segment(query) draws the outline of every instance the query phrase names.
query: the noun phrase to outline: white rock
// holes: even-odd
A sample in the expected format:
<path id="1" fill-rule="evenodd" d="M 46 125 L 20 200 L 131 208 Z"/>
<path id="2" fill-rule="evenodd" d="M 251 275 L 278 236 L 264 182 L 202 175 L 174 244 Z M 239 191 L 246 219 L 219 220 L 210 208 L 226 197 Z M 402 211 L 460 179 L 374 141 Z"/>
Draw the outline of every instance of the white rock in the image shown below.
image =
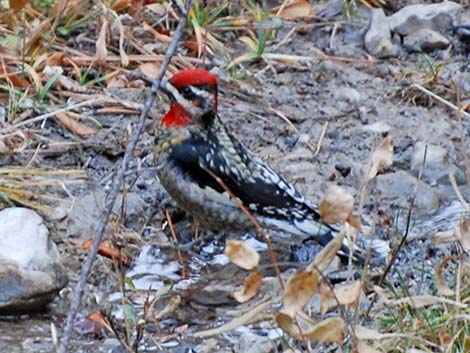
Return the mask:
<path id="1" fill-rule="evenodd" d="M 49 232 L 42 219 L 36 212 L 26 208 L 16 207 L 12 207 L 0 211 L 0 262 L 4 262 L 12 264 L 16 264 L 19 268 L 31 270 L 39 270 L 45 268 L 50 264 L 56 261 L 59 256 L 55 244 L 49 241 Z"/>

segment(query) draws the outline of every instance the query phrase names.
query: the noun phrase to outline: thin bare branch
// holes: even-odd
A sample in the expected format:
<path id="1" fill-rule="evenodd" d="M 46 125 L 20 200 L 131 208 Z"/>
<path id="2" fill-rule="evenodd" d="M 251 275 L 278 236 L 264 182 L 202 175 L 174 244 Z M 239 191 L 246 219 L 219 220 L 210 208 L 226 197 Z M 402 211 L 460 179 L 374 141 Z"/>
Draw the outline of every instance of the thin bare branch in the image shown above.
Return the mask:
<path id="1" fill-rule="evenodd" d="M 119 194 L 121 185 L 123 181 L 128 164 L 132 156 L 144 127 L 147 118 L 155 100 L 156 95 L 159 91 L 162 80 L 172 58 L 175 53 L 185 27 L 187 14 L 191 5 L 192 0 L 185 0 L 185 10 L 181 14 L 171 43 L 166 52 L 164 60 L 160 68 L 157 78 L 153 83 L 147 97 L 137 125 L 130 142 L 127 146 L 126 151 L 121 163 L 121 167 L 114 178 L 112 188 L 107 197 L 106 203 L 103 215 L 95 236 L 93 245 L 83 266 L 81 275 L 74 291 L 74 297 L 70 306 L 67 318 L 63 337 L 59 346 L 58 353 L 67 353 L 73 329 L 74 321 L 80 305 L 86 283 L 99 248 L 99 245 L 104 234 L 110 217 L 115 200 Z"/>

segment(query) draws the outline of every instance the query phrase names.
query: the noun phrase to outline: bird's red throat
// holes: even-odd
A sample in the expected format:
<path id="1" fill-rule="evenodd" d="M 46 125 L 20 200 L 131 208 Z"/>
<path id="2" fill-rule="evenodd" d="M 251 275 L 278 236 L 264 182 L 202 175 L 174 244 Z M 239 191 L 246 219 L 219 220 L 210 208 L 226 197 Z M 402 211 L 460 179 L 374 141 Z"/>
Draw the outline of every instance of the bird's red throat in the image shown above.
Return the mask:
<path id="1" fill-rule="evenodd" d="M 172 127 L 181 127 L 185 126 L 190 122 L 191 116 L 181 105 L 176 102 L 171 102 L 170 109 L 161 120 L 161 125 L 171 128 Z"/>

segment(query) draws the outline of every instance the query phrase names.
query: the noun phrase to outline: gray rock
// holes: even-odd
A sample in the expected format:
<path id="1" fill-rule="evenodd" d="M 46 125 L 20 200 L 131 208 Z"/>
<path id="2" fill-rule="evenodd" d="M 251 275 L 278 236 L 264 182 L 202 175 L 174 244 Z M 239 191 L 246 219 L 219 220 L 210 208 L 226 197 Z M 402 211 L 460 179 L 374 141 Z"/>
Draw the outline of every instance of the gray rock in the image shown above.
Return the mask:
<path id="1" fill-rule="evenodd" d="M 267 337 L 259 336 L 255 334 L 248 332 L 243 332 L 238 341 L 235 345 L 233 349 L 234 349 L 234 353 L 271 353 L 276 352 L 276 344 L 272 340 Z"/>
<path id="2" fill-rule="evenodd" d="M 446 164 L 448 159 L 448 153 L 446 149 L 440 146 L 428 143 L 421 141 L 419 141 L 413 146 L 413 150 L 411 158 L 411 168 L 421 167 L 423 160 L 425 151 L 427 145 L 426 158 L 426 163 L 441 164 Z"/>
<path id="3" fill-rule="evenodd" d="M 464 173 L 458 168 L 449 164 L 448 159 L 448 153 L 446 149 L 440 146 L 432 144 L 427 144 L 423 141 L 419 141 L 414 145 L 411 157 L 410 170 L 411 174 L 417 177 L 422 166 L 424 153 L 426 146 L 427 146 L 426 162 L 424 171 L 423 172 L 422 180 L 431 185 L 449 185 L 450 183 L 448 173 L 449 175 L 449 169 L 452 168 L 457 182 L 460 186 L 466 182 Z"/>
<path id="4" fill-rule="evenodd" d="M 365 49 L 372 55 L 378 58 L 397 57 L 400 53 L 400 47 L 392 41 L 391 31 L 385 14 L 382 9 L 375 9 L 370 11 L 370 18 L 369 27 L 364 39 Z"/>
<path id="5" fill-rule="evenodd" d="M 32 210 L 18 207 L 13 207 L 0 211 L 0 314 L 19 313 L 28 313 L 34 311 L 42 310 L 69 281 L 61 264 L 60 258 L 56 246 L 49 237 L 49 233 L 40 216 Z"/>
<path id="6" fill-rule="evenodd" d="M 350 87 L 341 87 L 336 91 L 335 98 L 339 101 L 343 101 L 353 105 L 354 106 L 358 106 L 360 102 L 362 99 L 361 95 L 357 89 Z"/>
<path id="7" fill-rule="evenodd" d="M 88 238 L 96 232 L 99 223 L 101 219 L 100 215 L 105 206 L 106 192 L 102 190 L 78 197 L 68 215 L 67 234 L 80 234 Z M 125 204 L 126 226 L 131 226 L 138 223 L 138 218 L 145 215 L 146 204 L 138 194 L 133 192 L 126 193 Z M 118 213 L 121 207 L 122 194 L 117 200 L 113 208 L 113 212 Z"/>
<path id="8" fill-rule="evenodd" d="M 462 5 L 449 1 L 445 1 L 437 4 L 424 4 L 410 5 L 403 8 L 388 18 L 389 25 L 392 32 L 405 36 L 409 35 L 421 29 L 426 28 L 434 30 L 442 33 L 451 31 L 453 23 Z"/>
<path id="9" fill-rule="evenodd" d="M 429 52 L 435 50 L 446 49 L 450 45 L 450 41 L 443 35 L 433 30 L 427 28 L 423 28 L 405 37 L 403 43 L 405 49 L 411 52 Z"/>
<path id="10" fill-rule="evenodd" d="M 413 176 L 404 171 L 396 171 L 398 172 L 379 175 L 376 178 L 376 187 L 380 192 L 383 199 L 401 207 L 409 207 L 409 201 L 413 194 L 417 179 Z M 415 206 L 417 209 L 429 211 L 435 211 L 439 206 L 439 199 L 437 191 L 422 181 L 420 181 L 416 195 Z"/>

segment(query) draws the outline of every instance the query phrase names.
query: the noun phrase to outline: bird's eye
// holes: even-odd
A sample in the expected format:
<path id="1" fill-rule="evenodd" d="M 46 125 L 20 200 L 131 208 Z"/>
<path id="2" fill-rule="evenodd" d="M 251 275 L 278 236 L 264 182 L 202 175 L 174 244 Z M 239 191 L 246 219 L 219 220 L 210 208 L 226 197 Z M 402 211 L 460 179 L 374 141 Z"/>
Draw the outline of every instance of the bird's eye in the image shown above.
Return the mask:
<path id="1" fill-rule="evenodd" d="M 191 88 L 189 87 L 185 87 L 181 89 L 181 93 L 186 96 L 186 95 L 190 95 L 192 92 Z"/>

